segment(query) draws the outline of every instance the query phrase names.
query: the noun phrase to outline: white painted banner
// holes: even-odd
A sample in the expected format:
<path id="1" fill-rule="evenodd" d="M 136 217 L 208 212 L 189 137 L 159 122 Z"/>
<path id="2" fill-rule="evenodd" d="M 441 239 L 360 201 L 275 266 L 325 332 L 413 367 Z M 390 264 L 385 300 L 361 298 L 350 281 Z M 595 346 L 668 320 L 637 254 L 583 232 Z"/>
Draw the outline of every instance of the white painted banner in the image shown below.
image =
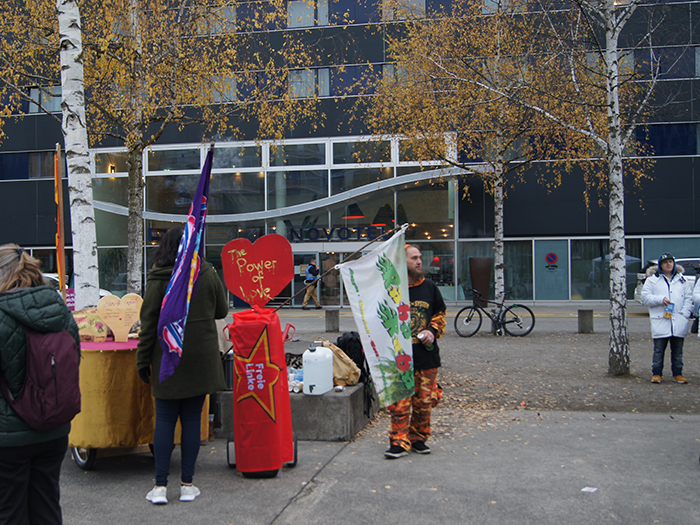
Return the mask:
<path id="1" fill-rule="evenodd" d="M 336 266 L 340 271 L 358 329 L 380 404 L 385 407 L 411 396 L 414 391 L 414 384 L 411 333 L 410 304 L 408 292 L 408 281 L 404 241 L 406 225 L 391 238 L 358 260 L 342 263 Z"/>

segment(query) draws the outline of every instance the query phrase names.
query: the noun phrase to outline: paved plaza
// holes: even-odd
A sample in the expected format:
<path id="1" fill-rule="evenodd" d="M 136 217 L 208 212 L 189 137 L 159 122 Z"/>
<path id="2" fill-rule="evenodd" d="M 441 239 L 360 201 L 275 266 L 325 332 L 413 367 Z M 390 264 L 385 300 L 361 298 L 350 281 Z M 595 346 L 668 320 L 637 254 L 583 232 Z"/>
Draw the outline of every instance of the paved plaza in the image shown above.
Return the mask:
<path id="1" fill-rule="evenodd" d="M 234 524 L 431 523 L 567 523 L 700 523 L 697 487 L 700 480 L 700 417 L 695 405 L 700 393 L 700 340 L 693 334 L 686 341 L 684 374 L 692 384 L 682 386 L 671 382 L 667 372 L 661 385 L 649 383 L 651 354 L 649 322 L 642 307 L 631 304 L 629 321 L 632 376 L 622 378 L 607 377 L 607 304 L 599 303 L 584 307 L 595 311 L 595 334 L 577 334 L 577 309 L 582 306 L 533 306 L 538 321 L 532 334 L 524 338 L 496 337 L 484 330 L 469 340 L 457 337 L 448 318 L 448 333 L 441 344 L 444 363 L 439 375 L 447 396 L 435 411 L 431 453 L 386 461 L 388 418 L 383 412 L 351 442 L 299 442 L 297 467 L 283 469 L 275 479 L 247 479 L 227 465 L 225 439 L 201 445 L 195 482 L 203 494 L 192 503 L 178 502 L 179 448 L 172 456 L 170 504 L 154 507 L 143 498 L 154 484 L 153 461 L 148 453 L 99 458 L 91 471 L 81 471 L 67 456 L 60 481 L 65 524 Z M 321 335 L 334 342 L 339 333 L 324 333 L 324 311 L 280 310 L 281 323 L 294 323 L 300 349 Z M 349 309 L 342 309 L 340 331 L 354 330 L 354 323 Z"/>

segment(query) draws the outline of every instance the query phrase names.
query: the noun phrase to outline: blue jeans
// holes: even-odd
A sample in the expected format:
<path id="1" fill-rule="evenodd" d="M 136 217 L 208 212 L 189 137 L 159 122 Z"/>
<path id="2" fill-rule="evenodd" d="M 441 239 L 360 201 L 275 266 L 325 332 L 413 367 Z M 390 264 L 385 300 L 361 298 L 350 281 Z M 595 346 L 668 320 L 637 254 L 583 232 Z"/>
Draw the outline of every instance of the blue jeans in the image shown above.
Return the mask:
<path id="1" fill-rule="evenodd" d="M 671 353 L 671 362 L 672 376 L 682 375 L 683 365 L 682 355 L 683 351 L 684 338 L 676 337 L 671 336 L 667 338 L 654 338 L 654 349 L 652 367 L 652 375 L 662 375 L 663 370 L 665 350 L 668 342 L 670 341 Z"/>
<path id="2" fill-rule="evenodd" d="M 156 399 L 156 424 L 154 434 L 154 453 L 156 472 L 156 486 L 167 486 L 169 471 L 170 461 L 174 443 L 174 431 L 179 416 L 182 428 L 181 443 L 181 482 L 186 483 L 192 483 L 196 461 L 200 446 L 201 413 L 204 401 L 205 395 L 190 398 L 170 400 Z"/>

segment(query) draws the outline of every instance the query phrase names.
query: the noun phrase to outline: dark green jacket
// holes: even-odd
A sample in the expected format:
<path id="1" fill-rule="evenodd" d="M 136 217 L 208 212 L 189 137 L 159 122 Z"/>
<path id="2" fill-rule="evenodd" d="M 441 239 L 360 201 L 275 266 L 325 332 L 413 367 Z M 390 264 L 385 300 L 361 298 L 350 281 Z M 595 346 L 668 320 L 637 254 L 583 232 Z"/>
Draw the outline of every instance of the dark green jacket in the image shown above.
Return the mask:
<path id="1" fill-rule="evenodd" d="M 162 351 L 157 334 L 157 328 L 162 302 L 172 272 L 174 267 L 152 268 L 148 275 L 144 297 L 140 315 L 141 325 L 137 355 L 137 369 L 151 367 L 151 380 L 153 396 L 160 399 L 182 399 L 215 392 L 225 388 L 222 360 L 220 356 L 215 320 L 223 318 L 228 314 L 228 305 L 224 289 L 220 279 L 212 267 L 203 260 L 197 288 L 192 297 L 185 330 L 182 357 L 174 374 L 160 384 L 159 379 Z"/>
<path id="2" fill-rule="evenodd" d="M 12 394 L 17 395 L 23 387 L 26 371 L 26 355 L 27 347 L 23 324 L 40 332 L 56 332 L 66 329 L 75 339 L 80 349 L 80 341 L 78 328 L 70 311 L 55 290 L 47 286 L 38 286 L 0 294 L 0 369 Z M 35 444 L 59 438 L 69 434 L 71 424 L 47 431 L 38 431 L 29 427 L 8 404 L 0 392 L 0 447 L 12 447 Z"/>

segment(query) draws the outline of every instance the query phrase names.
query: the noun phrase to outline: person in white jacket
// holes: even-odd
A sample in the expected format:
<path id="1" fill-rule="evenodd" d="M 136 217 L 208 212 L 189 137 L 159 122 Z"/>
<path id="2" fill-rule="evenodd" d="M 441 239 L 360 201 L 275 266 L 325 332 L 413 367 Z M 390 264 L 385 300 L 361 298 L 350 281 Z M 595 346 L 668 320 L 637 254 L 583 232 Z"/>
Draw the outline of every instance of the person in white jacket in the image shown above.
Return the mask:
<path id="1" fill-rule="evenodd" d="M 652 383 L 660 383 L 662 378 L 665 350 L 670 341 L 671 351 L 671 366 L 673 379 L 679 383 L 687 385 L 688 381 L 682 376 L 683 366 L 682 358 L 684 338 L 689 331 L 689 318 L 692 312 L 692 291 L 690 283 L 683 275 L 683 268 L 676 265 L 674 257 L 670 253 L 666 252 L 660 255 L 657 267 L 653 266 L 647 270 L 647 276 L 642 293 L 642 303 L 648 306 L 654 348 L 652 364 Z"/>

